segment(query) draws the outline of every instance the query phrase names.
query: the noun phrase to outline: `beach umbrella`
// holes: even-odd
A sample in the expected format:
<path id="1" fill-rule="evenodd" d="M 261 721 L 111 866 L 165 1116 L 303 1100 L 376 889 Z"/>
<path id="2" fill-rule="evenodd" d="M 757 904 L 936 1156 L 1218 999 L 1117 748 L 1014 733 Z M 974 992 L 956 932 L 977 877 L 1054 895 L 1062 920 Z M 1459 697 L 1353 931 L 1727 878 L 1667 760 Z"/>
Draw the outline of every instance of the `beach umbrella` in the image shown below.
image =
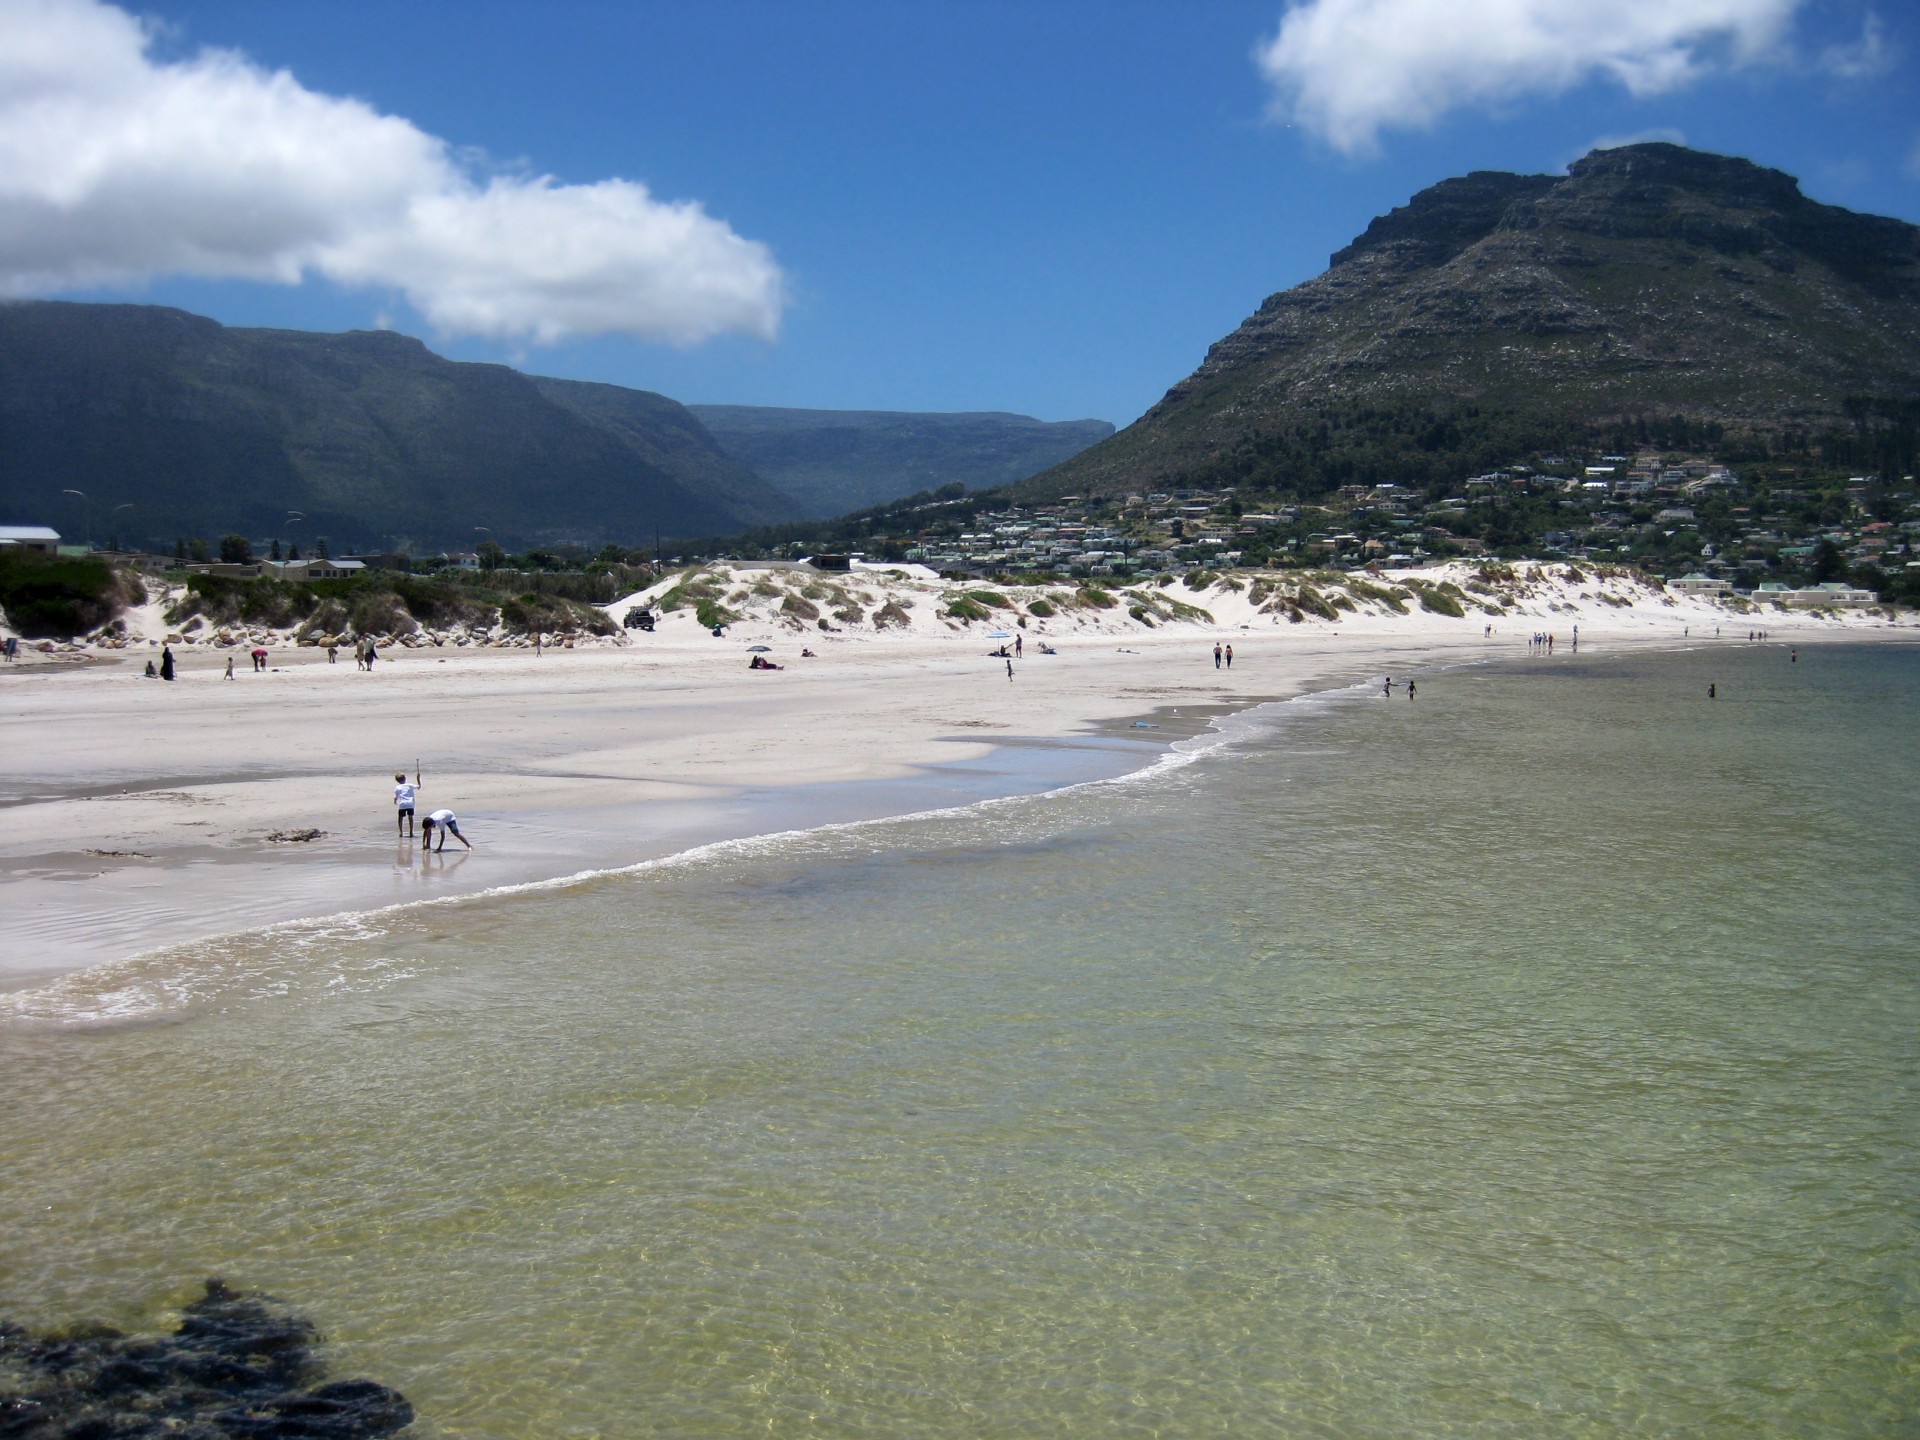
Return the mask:
<path id="1" fill-rule="evenodd" d="M 747 647 L 750 653 L 765 653 L 770 652 L 772 647 L 761 644 L 757 644 Z"/>
<path id="2" fill-rule="evenodd" d="M 1010 633 L 1003 630 L 996 630 L 987 634 L 986 638 L 1003 639 L 1008 638 L 1012 638 Z"/>

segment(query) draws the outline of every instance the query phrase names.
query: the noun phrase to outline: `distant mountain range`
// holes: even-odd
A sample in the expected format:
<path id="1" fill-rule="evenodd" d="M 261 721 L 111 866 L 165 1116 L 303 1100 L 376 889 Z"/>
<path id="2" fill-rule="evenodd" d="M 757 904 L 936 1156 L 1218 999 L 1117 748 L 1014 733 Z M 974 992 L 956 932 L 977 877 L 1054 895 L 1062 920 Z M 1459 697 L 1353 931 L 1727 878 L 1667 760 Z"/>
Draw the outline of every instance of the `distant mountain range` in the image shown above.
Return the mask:
<path id="1" fill-rule="evenodd" d="M 728 438 L 723 445 L 690 409 L 662 395 L 605 384 L 530 376 L 504 366 L 447 361 L 410 337 L 384 331 L 335 334 L 230 327 L 174 308 L 25 301 L 0 304 L 0 522 L 53 524 L 77 537 L 89 504 L 94 539 L 165 548 L 178 538 L 287 537 L 309 549 L 322 536 L 335 554 L 364 549 L 469 549 L 488 537 L 508 547 L 620 544 L 646 547 L 655 536 L 691 539 L 824 514 L 959 481 L 971 487 L 1023 478 L 1112 431 L 1100 421 L 1054 427 L 1020 416 L 932 416 L 710 408 Z"/>
<path id="2" fill-rule="evenodd" d="M 1319 277 L 1272 296 L 1133 426 L 1015 489 L 1024 498 L 1233 483 L 1310 495 L 1352 482 L 1442 483 L 1540 451 L 1651 443 L 1738 455 L 1822 453 L 1837 463 L 1912 463 L 1920 408 L 1920 227 L 1811 202 L 1787 174 L 1663 143 L 1594 151 L 1560 176 L 1479 172 L 1439 183 L 1370 225 Z"/>
<path id="3" fill-rule="evenodd" d="M 960 482 L 969 491 L 999 487 L 1025 479 L 1114 434 L 1113 424 L 1099 420 L 1048 422 L 1009 413 L 917 413 L 794 409 L 696 404 L 688 407 L 725 451 L 801 504 L 807 518 L 827 518 Z"/>

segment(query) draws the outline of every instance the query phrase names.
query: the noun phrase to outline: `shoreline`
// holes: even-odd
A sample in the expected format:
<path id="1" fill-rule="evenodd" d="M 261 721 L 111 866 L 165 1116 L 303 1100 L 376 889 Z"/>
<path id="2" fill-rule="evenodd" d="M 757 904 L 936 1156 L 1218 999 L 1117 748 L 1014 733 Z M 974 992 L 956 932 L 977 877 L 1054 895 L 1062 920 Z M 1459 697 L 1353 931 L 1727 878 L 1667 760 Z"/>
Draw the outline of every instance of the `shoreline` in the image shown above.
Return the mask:
<path id="1" fill-rule="evenodd" d="M 0 992 L 32 990 L 80 970 L 278 925 L 537 884 L 659 860 L 706 844 L 925 812 L 1140 770 L 1219 716 L 1386 673 L 1531 657 L 1519 635 L 1493 641 L 1455 620 L 1447 634 L 1419 615 L 1411 621 L 1250 634 L 1250 627 L 1188 625 L 1128 636 L 1054 636 L 1057 656 L 1027 655 L 1013 683 L 970 635 L 852 639 L 776 678 L 737 670 L 739 644 L 687 639 L 661 646 L 525 652 L 406 653 L 373 678 L 308 653 L 239 685 L 217 678 L 223 655 L 195 654 L 165 693 L 122 666 L 54 666 L 5 689 L 12 766 L 0 802 L 11 824 L 0 850 L 0 891 L 10 934 Z M 478 850 L 423 858 L 389 836 L 391 767 L 396 749 L 426 751 L 422 805 L 457 808 Z M 1582 658 L 1614 651 L 1748 643 L 1591 626 Z M 1794 624 L 1771 645 L 1909 640 L 1905 630 Z M 1208 661 L 1216 639 L 1241 647 L 1237 668 L 1216 670 Z M 265 834 L 297 827 L 325 832 L 308 844 L 268 844 Z"/>

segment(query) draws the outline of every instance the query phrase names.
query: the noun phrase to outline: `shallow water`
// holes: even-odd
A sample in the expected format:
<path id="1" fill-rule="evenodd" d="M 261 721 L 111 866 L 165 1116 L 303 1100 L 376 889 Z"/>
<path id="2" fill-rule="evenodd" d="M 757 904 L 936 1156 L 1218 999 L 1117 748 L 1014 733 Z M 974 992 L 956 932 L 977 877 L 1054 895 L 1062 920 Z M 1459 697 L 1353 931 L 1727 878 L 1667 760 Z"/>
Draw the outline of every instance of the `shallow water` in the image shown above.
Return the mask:
<path id="1" fill-rule="evenodd" d="M 1920 1407 L 1913 1353 L 1920 1314 L 1919 902 L 1913 890 L 1920 651 L 1732 647 L 1626 660 L 1584 657 L 1422 676 L 1417 702 L 1359 691 L 1265 708 L 1144 776 L 925 817 L 721 846 L 627 876 L 248 937 L 1 1001 L 0 1319 L 154 1324 L 209 1272 L 281 1294 L 321 1320 L 337 1365 L 403 1390 L 429 1436 L 864 1434 L 1706 1435 L 1903 1433 Z"/>

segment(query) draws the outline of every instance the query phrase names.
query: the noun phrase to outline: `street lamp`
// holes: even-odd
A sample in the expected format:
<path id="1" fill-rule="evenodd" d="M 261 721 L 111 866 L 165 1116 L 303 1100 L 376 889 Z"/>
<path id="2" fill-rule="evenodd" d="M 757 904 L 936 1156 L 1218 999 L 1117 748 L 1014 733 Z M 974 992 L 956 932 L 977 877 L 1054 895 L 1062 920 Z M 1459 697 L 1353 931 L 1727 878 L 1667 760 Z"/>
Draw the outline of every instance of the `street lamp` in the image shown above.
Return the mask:
<path id="1" fill-rule="evenodd" d="M 293 541 L 295 522 L 306 520 L 304 513 L 289 509 L 286 513 L 286 519 L 285 523 L 288 533 L 290 545 Z"/>
<path id="2" fill-rule="evenodd" d="M 86 503 L 86 531 L 87 549 L 91 551 L 91 497 L 81 490 L 68 488 L 61 493 L 80 497 Z"/>
<path id="3" fill-rule="evenodd" d="M 134 502 L 124 502 L 113 507 L 109 516 L 110 540 L 110 548 L 118 551 L 117 536 L 113 534 L 114 518 L 120 511 L 136 508 Z"/>

